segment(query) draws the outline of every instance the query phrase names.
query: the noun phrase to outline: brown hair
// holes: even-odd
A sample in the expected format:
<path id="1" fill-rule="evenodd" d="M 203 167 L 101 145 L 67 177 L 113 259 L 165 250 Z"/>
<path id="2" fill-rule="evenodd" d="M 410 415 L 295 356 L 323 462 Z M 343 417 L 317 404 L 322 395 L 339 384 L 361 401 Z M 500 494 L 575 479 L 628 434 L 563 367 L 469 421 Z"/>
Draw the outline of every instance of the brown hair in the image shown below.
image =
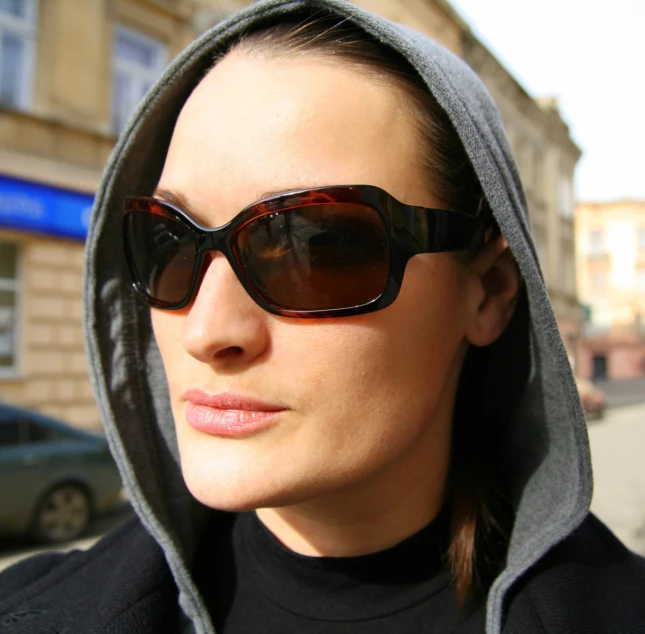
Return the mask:
<path id="1" fill-rule="evenodd" d="M 476 175 L 459 138 L 447 115 L 432 96 L 421 78 L 408 61 L 392 49 L 380 43 L 350 21 L 320 12 L 276 24 L 261 25 L 238 39 L 223 54 L 234 50 L 248 55 L 275 58 L 314 57 L 318 55 L 331 63 L 359 68 L 373 79 L 385 82 L 400 90 L 407 98 L 407 104 L 418 125 L 423 169 L 430 189 L 445 208 L 476 214 L 498 231 Z M 492 373 L 485 369 L 501 342 L 496 342 L 490 350 L 470 348 L 463 366 L 455 409 L 450 481 L 446 499 L 451 515 L 450 541 L 447 558 L 459 604 L 463 604 L 471 595 L 487 590 L 502 566 L 506 551 L 508 528 L 511 518 L 501 482 L 505 479 L 500 471 L 503 428 L 513 406 L 509 399 L 495 397 L 476 377 Z M 517 335 L 511 324 L 501 339 Z M 515 314 L 512 324 L 522 320 Z"/>

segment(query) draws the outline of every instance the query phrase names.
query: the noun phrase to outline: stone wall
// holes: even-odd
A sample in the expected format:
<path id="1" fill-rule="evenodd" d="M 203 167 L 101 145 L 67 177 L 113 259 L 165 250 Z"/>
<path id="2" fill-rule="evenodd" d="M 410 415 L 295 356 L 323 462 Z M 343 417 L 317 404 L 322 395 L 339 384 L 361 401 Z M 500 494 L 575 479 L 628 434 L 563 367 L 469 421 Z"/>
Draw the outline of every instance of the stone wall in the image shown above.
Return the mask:
<path id="1" fill-rule="evenodd" d="M 0 239 L 9 239 L 19 244 L 20 289 L 19 294 L 20 346 L 18 350 L 18 374 L 12 378 L 0 379 L 0 399 L 22 405 L 62 419 L 78 426 L 91 429 L 99 427 L 100 420 L 88 377 L 82 327 L 82 290 L 83 244 L 76 241 L 61 240 L 0 231 Z"/>
<path id="2" fill-rule="evenodd" d="M 31 102 L 25 110 L 0 104 L 0 174 L 80 192 L 93 193 L 116 139 L 111 126 L 112 54 L 114 30 L 118 24 L 138 31 L 165 43 L 168 62 L 193 39 L 194 0 L 40 0 L 36 27 L 35 56 Z M 18 355 L 19 363 L 13 376 L 0 378 L 0 400 L 34 409 L 82 427 L 96 429 L 100 427 L 100 419 L 89 381 L 82 331 L 82 284 L 83 246 L 81 242 L 0 228 L 0 238 L 18 245 L 20 266 Z"/>

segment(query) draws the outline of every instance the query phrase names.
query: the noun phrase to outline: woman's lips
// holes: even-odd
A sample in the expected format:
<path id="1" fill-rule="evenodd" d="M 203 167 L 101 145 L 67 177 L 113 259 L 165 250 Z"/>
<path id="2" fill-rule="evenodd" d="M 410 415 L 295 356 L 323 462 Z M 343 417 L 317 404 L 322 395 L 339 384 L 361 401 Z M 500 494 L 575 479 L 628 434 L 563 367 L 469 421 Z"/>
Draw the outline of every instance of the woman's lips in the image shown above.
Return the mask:
<path id="1" fill-rule="evenodd" d="M 215 394 L 193 389 L 188 391 L 183 395 L 186 401 L 185 414 L 187 422 L 194 428 L 205 433 L 214 435 L 235 436 L 249 435 L 265 429 L 276 423 L 282 413 L 286 408 L 262 402 L 256 399 L 229 392 Z"/>

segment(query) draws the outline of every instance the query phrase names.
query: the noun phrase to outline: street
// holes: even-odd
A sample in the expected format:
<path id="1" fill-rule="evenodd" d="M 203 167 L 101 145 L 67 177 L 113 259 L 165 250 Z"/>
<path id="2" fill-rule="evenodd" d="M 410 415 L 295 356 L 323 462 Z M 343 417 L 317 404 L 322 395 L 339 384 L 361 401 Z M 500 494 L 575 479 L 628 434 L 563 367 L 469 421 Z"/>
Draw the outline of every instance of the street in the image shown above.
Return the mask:
<path id="1" fill-rule="evenodd" d="M 590 438 L 595 482 L 592 509 L 613 531 L 626 544 L 633 550 L 645 555 L 645 403 L 609 410 L 604 419 L 590 424 Z"/>
<path id="2" fill-rule="evenodd" d="M 645 403 L 610 409 L 602 420 L 591 422 L 589 430 L 595 481 L 592 509 L 631 549 L 645 555 L 645 455 Z M 0 570 L 31 554 L 45 550 L 88 548 L 99 539 L 101 535 L 125 521 L 131 514 L 130 508 L 125 504 L 110 513 L 96 520 L 85 538 L 62 547 L 39 548 L 12 540 L 0 540 Z"/>
<path id="3" fill-rule="evenodd" d="M 93 521 L 87 533 L 82 539 L 62 545 L 42 546 L 38 547 L 21 539 L 0 538 L 0 571 L 9 566 L 30 555 L 48 551 L 66 551 L 74 549 L 86 549 L 92 546 L 103 535 L 118 526 L 132 516 L 132 510 L 127 502 L 122 502 L 117 507 Z"/>

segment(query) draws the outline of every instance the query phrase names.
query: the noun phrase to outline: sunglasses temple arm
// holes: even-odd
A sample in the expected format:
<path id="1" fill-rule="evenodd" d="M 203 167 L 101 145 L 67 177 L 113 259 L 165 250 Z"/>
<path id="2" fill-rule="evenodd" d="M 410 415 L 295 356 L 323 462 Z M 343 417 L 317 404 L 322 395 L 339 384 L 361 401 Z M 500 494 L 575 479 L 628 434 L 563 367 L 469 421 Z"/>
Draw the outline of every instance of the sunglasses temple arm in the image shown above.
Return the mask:
<path id="1" fill-rule="evenodd" d="M 480 246 L 484 241 L 485 228 L 482 222 L 474 216 L 460 212 L 446 210 L 407 206 L 392 216 L 392 232 L 396 241 L 412 254 L 421 253 L 434 253 L 464 250 Z"/>

